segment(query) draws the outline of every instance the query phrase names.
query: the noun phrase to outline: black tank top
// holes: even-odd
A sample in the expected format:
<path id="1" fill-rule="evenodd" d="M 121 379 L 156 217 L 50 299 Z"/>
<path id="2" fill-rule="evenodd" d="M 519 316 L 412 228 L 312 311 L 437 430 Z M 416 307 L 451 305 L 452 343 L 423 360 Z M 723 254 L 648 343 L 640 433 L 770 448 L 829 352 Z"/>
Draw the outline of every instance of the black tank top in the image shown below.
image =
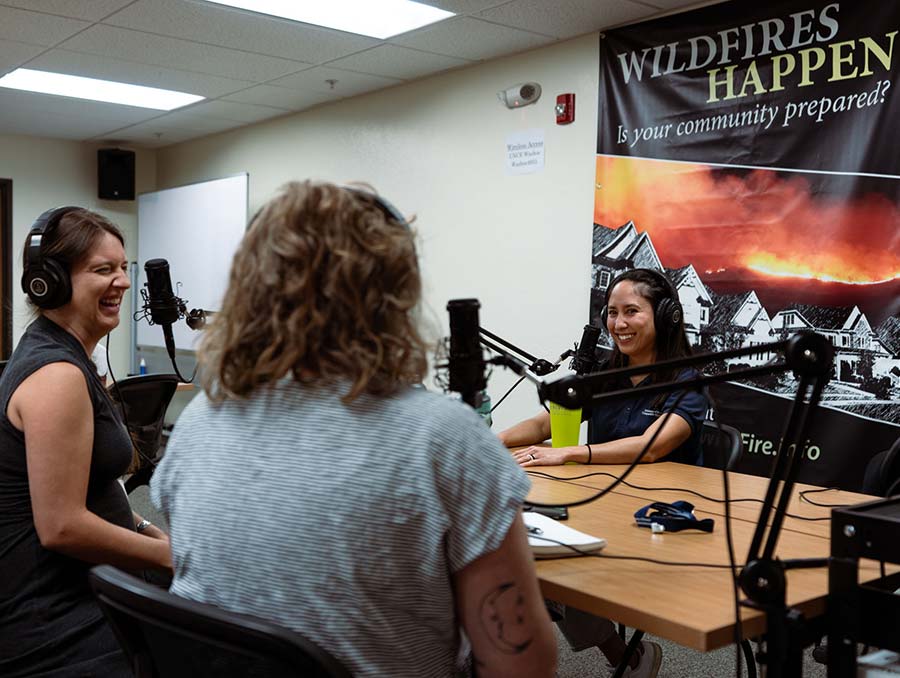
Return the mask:
<path id="1" fill-rule="evenodd" d="M 93 408 L 94 436 L 86 505 L 90 511 L 110 522 L 134 530 L 133 516 L 125 493 L 118 479 L 129 467 L 132 456 L 132 444 L 118 412 L 112 403 L 81 343 L 71 334 L 42 315 L 30 325 L 19 342 L 0 378 L 0 562 L 0 676 L 21 675 L 53 668 L 53 661 L 66 656 L 88 658 L 76 646 L 88 643 L 97 648 L 97 635 L 109 634 L 88 585 L 87 574 L 91 564 L 43 548 L 36 532 L 29 493 L 24 434 L 13 426 L 6 415 L 10 398 L 22 382 L 37 370 L 51 363 L 64 362 L 76 365 L 83 372 Z"/>

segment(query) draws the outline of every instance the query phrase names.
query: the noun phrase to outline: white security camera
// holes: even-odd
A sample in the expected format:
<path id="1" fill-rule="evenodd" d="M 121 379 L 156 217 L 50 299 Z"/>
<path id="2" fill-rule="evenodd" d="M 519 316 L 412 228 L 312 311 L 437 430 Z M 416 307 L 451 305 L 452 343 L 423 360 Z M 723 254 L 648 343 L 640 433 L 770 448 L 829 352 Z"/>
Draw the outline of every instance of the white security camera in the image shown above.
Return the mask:
<path id="1" fill-rule="evenodd" d="M 541 97 L 541 87 L 538 83 L 532 82 L 527 83 L 520 83 L 497 93 L 498 98 L 510 109 L 517 108 L 534 103 Z"/>

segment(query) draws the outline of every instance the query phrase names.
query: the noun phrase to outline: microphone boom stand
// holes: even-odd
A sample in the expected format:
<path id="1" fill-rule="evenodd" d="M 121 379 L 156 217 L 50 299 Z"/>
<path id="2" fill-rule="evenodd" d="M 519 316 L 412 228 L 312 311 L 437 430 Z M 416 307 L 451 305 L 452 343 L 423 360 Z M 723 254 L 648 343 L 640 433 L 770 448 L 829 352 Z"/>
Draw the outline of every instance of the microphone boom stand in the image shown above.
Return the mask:
<path id="1" fill-rule="evenodd" d="M 742 377 L 778 374 L 791 370 L 800 380 L 785 426 L 746 562 L 738 577 L 741 588 L 748 597 L 742 604 L 764 611 L 766 616 L 766 648 L 757 658 L 766 666 L 768 678 L 798 677 L 802 675 L 802 649 L 821 634 L 812 628 L 800 612 L 786 605 L 786 569 L 823 567 L 828 564 L 828 558 L 781 560 L 773 555 L 799 470 L 802 448 L 825 385 L 830 377 L 834 351 L 828 339 L 817 333 L 801 332 L 783 341 L 659 362 L 652 365 L 617 369 L 580 376 L 568 376 L 554 382 L 540 384 L 538 390 L 541 400 L 551 400 L 571 409 L 631 396 L 697 388 Z M 605 384 L 618 378 L 704 364 L 732 357 L 742 357 L 769 351 L 784 353 L 785 361 L 720 374 L 704 375 L 689 379 L 607 392 L 601 390 Z"/>
<path id="2" fill-rule="evenodd" d="M 479 340 L 481 344 L 500 356 L 493 359 L 489 363 L 504 366 L 512 370 L 520 377 L 494 405 L 491 409 L 491 413 L 498 407 L 524 379 L 529 378 L 536 384 L 541 383 L 538 378 L 556 370 L 563 360 L 573 355 L 574 351 L 570 349 L 562 353 L 555 364 L 543 358 L 537 358 L 484 328 L 479 326 Z"/>

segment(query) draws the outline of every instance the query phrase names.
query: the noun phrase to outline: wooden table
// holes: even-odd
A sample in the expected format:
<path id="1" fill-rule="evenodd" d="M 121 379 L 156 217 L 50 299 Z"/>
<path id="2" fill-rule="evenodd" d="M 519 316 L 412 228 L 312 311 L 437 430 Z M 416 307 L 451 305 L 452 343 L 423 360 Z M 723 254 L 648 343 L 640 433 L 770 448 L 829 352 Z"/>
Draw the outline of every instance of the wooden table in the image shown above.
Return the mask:
<path id="1" fill-rule="evenodd" d="M 619 560 L 603 556 L 634 556 L 666 561 L 728 565 L 724 505 L 677 490 L 640 489 L 619 485 L 613 492 L 592 503 L 570 509 L 569 526 L 609 540 L 600 557 L 578 557 L 537 561 L 537 571 L 543 592 L 547 597 L 704 652 L 733 643 L 735 618 L 731 578 L 727 568 L 678 567 L 637 560 Z M 567 465 L 528 468 L 567 480 L 552 480 L 533 475 L 529 500 L 546 503 L 565 503 L 582 499 L 611 484 L 612 478 L 601 476 L 571 479 L 595 471 L 621 475 L 626 466 Z M 639 465 L 626 480 L 646 488 L 661 487 L 693 489 L 716 499 L 723 496 L 722 471 L 667 462 Z M 679 498 L 693 503 L 698 518 L 713 517 L 716 521 L 713 534 L 694 531 L 655 534 L 634 524 L 633 512 L 652 501 L 675 501 Z M 779 558 L 825 557 L 829 555 L 828 521 L 810 522 L 794 518 L 785 519 L 775 552 Z M 824 613 L 827 590 L 827 568 L 788 571 L 787 603 L 812 617 Z M 732 529 L 736 561 L 740 566 L 746 558 L 761 503 L 732 502 Z M 731 498 L 763 498 L 769 479 L 729 472 Z M 829 517 L 831 508 L 817 507 L 798 498 L 799 490 L 816 489 L 807 485 L 797 485 L 788 512 L 803 517 Z M 740 606 L 743 637 L 756 637 L 765 631 L 764 613 Z M 838 491 L 817 493 L 811 498 L 820 503 L 851 505 L 872 499 L 867 495 Z M 878 565 L 869 562 L 860 565 L 861 581 L 879 577 Z"/>

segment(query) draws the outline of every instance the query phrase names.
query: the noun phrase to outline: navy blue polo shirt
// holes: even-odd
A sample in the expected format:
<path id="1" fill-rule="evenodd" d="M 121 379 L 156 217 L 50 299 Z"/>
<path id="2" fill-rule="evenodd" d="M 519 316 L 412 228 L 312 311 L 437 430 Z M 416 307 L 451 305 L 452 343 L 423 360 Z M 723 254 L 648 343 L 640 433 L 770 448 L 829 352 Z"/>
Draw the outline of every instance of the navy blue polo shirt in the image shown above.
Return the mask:
<path id="1" fill-rule="evenodd" d="M 667 394 L 664 403 L 660 406 L 654 406 L 654 402 L 661 394 L 652 394 L 620 399 L 595 406 L 590 413 L 591 429 L 591 443 L 602 443 L 623 438 L 642 435 L 653 422 L 670 410 L 680 395 L 685 394 L 672 412 L 683 418 L 691 427 L 691 436 L 680 446 L 667 455 L 663 460 L 698 465 L 702 465 L 701 431 L 708 407 L 707 400 L 703 394 L 695 390 L 675 391 Z M 684 370 L 676 380 L 683 381 L 699 375 L 695 370 Z M 648 385 L 649 380 L 648 376 L 638 386 Z"/>

